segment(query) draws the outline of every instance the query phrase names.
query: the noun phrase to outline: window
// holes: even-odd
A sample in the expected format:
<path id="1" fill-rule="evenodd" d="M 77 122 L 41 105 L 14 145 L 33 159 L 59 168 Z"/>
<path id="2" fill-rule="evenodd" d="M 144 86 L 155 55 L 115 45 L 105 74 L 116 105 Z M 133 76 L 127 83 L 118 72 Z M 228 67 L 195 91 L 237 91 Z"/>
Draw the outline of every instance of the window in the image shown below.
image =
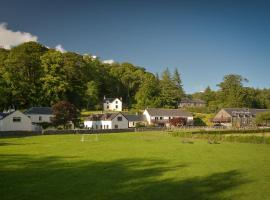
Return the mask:
<path id="1" fill-rule="evenodd" d="M 164 117 L 160 117 L 160 120 L 164 119 L 162 118 Z"/>
<path id="2" fill-rule="evenodd" d="M 107 105 L 107 109 L 109 109 L 109 105 Z"/>
<path id="3" fill-rule="evenodd" d="M 21 122 L 21 117 L 13 117 L 13 122 Z"/>
<path id="4" fill-rule="evenodd" d="M 118 129 L 118 125 L 115 125 L 115 129 Z"/>
<path id="5" fill-rule="evenodd" d="M 118 104 L 118 101 L 116 101 L 116 104 Z"/>
<path id="6" fill-rule="evenodd" d="M 100 125 L 100 129 L 102 129 L 102 125 Z"/>
<path id="7" fill-rule="evenodd" d="M 96 125 L 96 129 L 98 129 L 98 125 Z"/>
<path id="8" fill-rule="evenodd" d="M 39 121 L 42 121 L 42 116 L 39 116 Z"/>
<path id="9" fill-rule="evenodd" d="M 115 107 L 117 110 L 118 106 L 118 105 L 116 105 Z"/>
<path id="10" fill-rule="evenodd" d="M 118 117 L 117 118 L 118 121 L 122 121 L 122 117 L 120 116 Z"/>
<path id="11" fill-rule="evenodd" d="M 107 129 L 109 129 L 109 125 L 107 125 Z"/>

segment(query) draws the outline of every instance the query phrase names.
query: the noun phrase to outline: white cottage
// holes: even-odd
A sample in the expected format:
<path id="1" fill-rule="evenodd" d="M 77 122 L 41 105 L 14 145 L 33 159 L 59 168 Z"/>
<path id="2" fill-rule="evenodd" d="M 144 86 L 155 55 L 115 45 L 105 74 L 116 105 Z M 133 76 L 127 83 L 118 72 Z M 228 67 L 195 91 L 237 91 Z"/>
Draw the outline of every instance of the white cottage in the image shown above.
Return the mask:
<path id="1" fill-rule="evenodd" d="M 33 123 L 50 123 L 52 122 L 53 112 L 51 107 L 33 107 L 24 112 L 25 116 L 26 115 L 30 118 Z"/>
<path id="2" fill-rule="evenodd" d="M 93 115 L 84 120 L 84 126 L 89 129 L 127 129 L 128 127 L 128 121 L 126 117 L 120 112 L 118 113 L 109 113 L 103 114 Z"/>
<path id="3" fill-rule="evenodd" d="M 183 109 L 171 109 L 153 108 L 148 108 L 150 109 L 146 109 L 143 114 L 145 116 L 146 120 L 149 125 L 157 124 L 159 125 L 166 126 L 169 122 L 170 119 L 177 118 L 182 118 L 186 119 L 187 126 L 188 125 L 192 125 L 193 123 L 193 116 L 190 112 L 182 110 Z"/>
<path id="4" fill-rule="evenodd" d="M 14 112 L 4 113 L 0 113 L 0 131 L 31 131 L 35 130 L 35 126 L 33 125 L 32 124 L 30 119 L 20 111 L 12 111 Z"/>
<path id="5" fill-rule="evenodd" d="M 118 112 L 122 111 L 122 98 L 108 98 L 104 97 L 103 102 L 103 110 L 106 111 L 120 111 Z"/>

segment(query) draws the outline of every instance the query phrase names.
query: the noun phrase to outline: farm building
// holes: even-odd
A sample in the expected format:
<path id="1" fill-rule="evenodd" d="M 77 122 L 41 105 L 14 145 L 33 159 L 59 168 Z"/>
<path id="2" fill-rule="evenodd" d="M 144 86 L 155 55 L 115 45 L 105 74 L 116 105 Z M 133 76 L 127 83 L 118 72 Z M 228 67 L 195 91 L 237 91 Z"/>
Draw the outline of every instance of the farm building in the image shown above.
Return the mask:
<path id="1" fill-rule="evenodd" d="M 220 124 L 227 127 L 237 127 L 237 128 L 249 126 L 254 126 L 255 124 L 255 119 L 257 114 L 270 111 L 270 110 L 266 109 L 258 109 L 240 108 L 224 108 L 220 110 L 213 119 L 212 121 L 217 124 Z"/>
<path id="2" fill-rule="evenodd" d="M 170 109 L 152 108 L 148 108 L 150 109 L 146 109 L 143 114 L 145 117 L 148 124 L 151 125 L 167 126 L 168 125 L 170 120 L 173 119 L 177 118 L 181 118 L 185 119 L 185 125 L 192 125 L 193 123 L 193 116 L 190 112 L 182 110 L 183 109 Z"/>

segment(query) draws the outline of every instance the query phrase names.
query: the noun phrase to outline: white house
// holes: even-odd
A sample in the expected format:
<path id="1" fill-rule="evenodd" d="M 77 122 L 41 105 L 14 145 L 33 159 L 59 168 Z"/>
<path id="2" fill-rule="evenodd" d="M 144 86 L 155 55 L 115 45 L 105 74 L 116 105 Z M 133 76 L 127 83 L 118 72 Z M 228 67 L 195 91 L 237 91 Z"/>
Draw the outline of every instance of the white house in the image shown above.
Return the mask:
<path id="1" fill-rule="evenodd" d="M 103 114 L 93 115 L 84 120 L 84 125 L 86 128 L 93 129 L 127 129 L 128 127 L 128 121 L 126 117 L 120 112 L 118 113 L 111 113 Z"/>
<path id="2" fill-rule="evenodd" d="M 45 123 L 49 123 L 53 122 L 51 120 L 54 115 L 51 107 L 33 107 L 24 112 L 25 116 L 26 115 L 30 118 L 33 123 L 42 123 L 47 122 Z"/>
<path id="3" fill-rule="evenodd" d="M 170 119 L 177 118 L 183 118 L 186 120 L 186 124 L 188 125 L 192 125 L 193 123 L 193 115 L 189 112 L 185 111 L 181 109 L 170 109 L 152 108 L 148 108 L 150 109 L 146 109 L 143 114 L 145 117 L 148 124 L 150 125 L 159 124 L 157 125 L 167 126 L 169 122 Z"/>
<path id="4" fill-rule="evenodd" d="M 34 126 L 29 118 L 21 112 L 19 111 L 12 111 L 14 112 L 4 113 L 0 113 L 0 131 L 31 131 L 35 130 L 35 126 Z"/>
<path id="5" fill-rule="evenodd" d="M 103 102 L 103 110 L 106 111 L 120 111 L 118 112 L 122 111 L 122 98 L 108 98 L 104 97 Z"/>

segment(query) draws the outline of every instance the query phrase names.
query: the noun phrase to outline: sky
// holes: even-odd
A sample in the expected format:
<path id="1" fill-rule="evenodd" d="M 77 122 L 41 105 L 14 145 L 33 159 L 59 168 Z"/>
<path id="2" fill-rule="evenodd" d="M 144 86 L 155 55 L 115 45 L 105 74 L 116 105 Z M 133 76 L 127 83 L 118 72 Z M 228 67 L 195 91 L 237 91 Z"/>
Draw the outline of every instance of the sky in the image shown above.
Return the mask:
<path id="1" fill-rule="evenodd" d="M 131 1 L 127 0 L 87 0 L 66 1 L 60 0 L 34 0 L 0 0 L 0 46 L 8 48 L 26 41 L 37 41 L 52 48 L 56 47 L 61 51 L 71 51 L 83 54 L 87 53 L 98 56 L 103 60 L 113 60 L 117 62 L 129 62 L 137 66 L 145 67 L 147 71 L 160 73 L 167 67 L 173 72 L 176 67 L 181 74 L 185 92 L 190 93 L 201 91 L 209 86 L 213 89 L 217 89 L 217 85 L 226 74 L 240 74 L 250 81 L 245 85 L 257 88 L 270 88 L 270 0 L 184 0 L 166 0 L 162 1 L 142 0 Z"/>

